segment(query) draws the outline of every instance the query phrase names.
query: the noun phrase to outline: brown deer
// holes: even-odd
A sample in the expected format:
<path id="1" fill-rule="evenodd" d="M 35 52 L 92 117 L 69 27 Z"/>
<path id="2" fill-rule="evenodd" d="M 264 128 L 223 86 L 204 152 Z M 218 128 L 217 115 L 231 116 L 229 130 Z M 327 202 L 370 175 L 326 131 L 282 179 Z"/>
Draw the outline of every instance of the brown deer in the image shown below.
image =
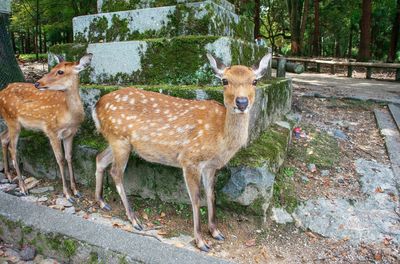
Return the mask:
<path id="1" fill-rule="evenodd" d="M 214 190 L 216 170 L 224 166 L 240 148 L 246 144 L 248 138 L 249 112 L 254 102 L 256 83 L 264 74 L 271 60 L 271 54 L 264 55 L 257 69 L 239 65 L 228 67 L 218 67 L 216 61 L 211 55 L 206 54 L 217 77 L 221 79 L 224 87 L 224 106 L 212 100 L 204 101 L 188 100 L 133 88 L 126 88 L 115 91 L 103 96 L 98 102 L 93 112 L 93 116 L 96 126 L 110 144 L 96 159 L 96 199 L 102 209 L 111 210 L 110 206 L 104 202 L 102 195 L 103 172 L 108 165 L 112 163 L 111 175 L 115 182 L 117 190 L 125 207 L 127 216 L 137 230 L 143 230 L 140 222 L 129 205 L 123 185 L 123 174 L 130 154 L 133 149 L 139 156 L 148 161 L 182 168 L 193 209 L 194 233 L 197 246 L 203 251 L 208 251 L 210 248 L 201 236 L 199 211 L 200 201 L 200 185 L 201 179 L 206 191 L 208 211 L 208 226 L 212 237 L 218 240 L 224 240 L 224 236 L 217 228 L 215 219 Z"/>
<path id="2" fill-rule="evenodd" d="M 92 53 L 82 57 L 79 62 L 64 62 L 61 57 L 56 57 L 58 64 L 47 74 L 34 84 L 26 83 L 13 83 L 8 85 L 5 89 L 0 92 L 0 116 L 2 116 L 8 128 L 0 134 L 3 154 L 4 169 L 7 176 L 8 180 L 12 181 L 8 163 L 8 150 L 10 150 L 12 163 L 16 171 L 20 189 L 22 193 L 27 194 L 28 192 L 22 178 L 17 159 L 17 144 L 21 128 L 22 127 L 33 130 L 39 130 L 45 133 L 49 139 L 59 167 L 63 185 L 63 192 L 68 200 L 73 201 L 64 176 L 64 160 L 61 142 L 62 140 L 68 166 L 72 192 L 77 197 L 81 196 L 76 187 L 72 166 L 72 148 L 73 138 L 84 118 L 84 111 L 79 92 L 79 73 L 87 67 L 90 63 L 92 58 Z"/>

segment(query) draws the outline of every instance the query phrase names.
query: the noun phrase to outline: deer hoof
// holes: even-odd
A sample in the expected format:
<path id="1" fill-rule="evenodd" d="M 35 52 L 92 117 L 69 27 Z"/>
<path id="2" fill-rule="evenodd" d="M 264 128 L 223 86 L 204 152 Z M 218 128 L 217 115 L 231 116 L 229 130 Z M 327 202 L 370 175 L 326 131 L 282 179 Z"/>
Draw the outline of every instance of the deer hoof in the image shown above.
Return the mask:
<path id="1" fill-rule="evenodd" d="M 79 199 L 83 198 L 83 196 L 80 192 L 76 192 L 75 195 L 75 197 Z"/>
<path id="2" fill-rule="evenodd" d="M 215 236 L 213 238 L 219 241 L 224 241 L 225 239 L 225 237 L 220 233 Z"/>
<path id="3" fill-rule="evenodd" d="M 73 197 L 68 197 L 70 198 L 67 198 L 67 202 L 68 201 L 71 203 L 75 203 L 75 199 L 71 198 Z"/>
<path id="4" fill-rule="evenodd" d="M 138 224 L 134 224 L 133 226 L 136 230 L 141 231 L 143 231 L 143 229 L 142 225 Z"/>
<path id="5" fill-rule="evenodd" d="M 111 211 L 112 209 L 110 205 L 106 204 L 104 204 L 101 208 L 102 210 L 107 211 Z"/>
<path id="6" fill-rule="evenodd" d="M 202 245 L 204 246 L 199 247 L 200 250 L 204 252 L 209 252 L 210 248 L 207 244 Z"/>

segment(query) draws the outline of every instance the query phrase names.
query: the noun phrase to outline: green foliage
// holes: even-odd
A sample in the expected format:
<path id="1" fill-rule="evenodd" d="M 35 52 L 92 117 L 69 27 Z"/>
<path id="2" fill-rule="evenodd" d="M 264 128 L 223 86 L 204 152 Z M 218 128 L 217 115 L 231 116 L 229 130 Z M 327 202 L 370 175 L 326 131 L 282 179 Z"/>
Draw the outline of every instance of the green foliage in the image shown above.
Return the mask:
<path id="1" fill-rule="evenodd" d="M 21 59 L 21 60 L 29 62 L 36 61 L 36 55 L 34 54 L 21 54 L 19 55 L 19 59 Z M 47 60 L 47 56 L 49 56 L 45 53 L 41 53 L 43 54 L 39 54 L 39 60 Z"/>
<path id="2" fill-rule="evenodd" d="M 273 194 L 273 201 L 275 207 L 282 207 L 286 209 L 290 214 L 294 211 L 298 204 L 298 201 L 296 193 L 295 188 L 294 180 L 295 168 L 289 167 L 284 167 L 276 176 L 274 185 Z"/>

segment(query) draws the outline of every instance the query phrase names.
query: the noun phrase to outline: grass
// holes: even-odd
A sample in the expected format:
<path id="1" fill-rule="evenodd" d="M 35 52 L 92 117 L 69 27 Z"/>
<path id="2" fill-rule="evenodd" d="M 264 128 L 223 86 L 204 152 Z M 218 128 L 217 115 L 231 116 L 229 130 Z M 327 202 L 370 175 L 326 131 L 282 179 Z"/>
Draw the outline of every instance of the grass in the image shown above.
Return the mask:
<path id="1" fill-rule="evenodd" d="M 283 167 L 280 171 L 276 176 L 274 185 L 273 194 L 273 203 L 275 207 L 281 207 L 286 209 L 290 214 L 294 211 L 298 204 L 297 196 L 296 194 L 294 180 L 294 176 L 296 169 L 292 167 Z"/>
<path id="2" fill-rule="evenodd" d="M 21 59 L 21 60 L 30 62 L 37 61 L 36 58 L 36 54 L 19 54 L 19 59 Z M 41 53 L 43 54 L 39 54 L 39 59 L 40 61 L 47 60 L 47 55 L 48 57 L 47 53 Z"/>

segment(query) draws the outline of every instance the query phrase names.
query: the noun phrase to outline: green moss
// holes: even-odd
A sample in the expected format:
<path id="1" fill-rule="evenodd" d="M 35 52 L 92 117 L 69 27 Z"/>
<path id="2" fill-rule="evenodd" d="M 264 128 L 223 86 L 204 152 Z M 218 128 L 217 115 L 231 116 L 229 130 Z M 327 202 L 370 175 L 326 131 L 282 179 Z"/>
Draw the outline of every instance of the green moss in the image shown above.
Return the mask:
<path id="1" fill-rule="evenodd" d="M 49 52 L 50 52 L 54 54 L 62 55 L 66 61 L 78 61 L 86 52 L 87 48 L 87 44 L 83 43 L 70 43 L 66 44 L 59 44 L 52 46 L 49 48 Z M 50 65 L 53 66 L 55 65 Z"/>
<path id="2" fill-rule="evenodd" d="M 121 264 L 128 264 L 128 261 L 126 260 L 126 256 L 123 256 L 119 257 L 118 263 Z"/>
<path id="3" fill-rule="evenodd" d="M 71 257 L 75 255 L 77 248 L 77 242 L 75 240 L 69 239 L 65 239 L 62 244 L 61 250 L 62 250 L 66 257 L 70 258 Z"/>
<path id="4" fill-rule="evenodd" d="M 27 226 L 23 226 L 22 229 L 22 233 L 27 234 L 33 233 L 31 232 L 33 231 L 32 227 Z"/>
<path id="5" fill-rule="evenodd" d="M 298 205 L 298 201 L 295 189 L 294 178 L 294 168 L 282 168 L 278 174 L 276 175 L 275 180 L 273 192 L 273 202 L 275 207 L 282 207 L 286 209 L 290 213 L 294 212 L 295 209 Z"/>
<path id="6" fill-rule="evenodd" d="M 271 164 L 278 162 L 286 152 L 290 135 L 287 129 L 274 125 L 267 130 L 261 134 L 259 138 L 258 138 L 247 147 L 239 151 L 229 163 L 229 166 L 238 167 L 238 166 L 259 167 L 266 163 Z"/>
<path id="7" fill-rule="evenodd" d="M 92 253 L 91 251 L 89 256 L 88 263 L 89 264 L 97 264 L 99 261 L 99 257 L 97 252 L 92 251 Z"/>

